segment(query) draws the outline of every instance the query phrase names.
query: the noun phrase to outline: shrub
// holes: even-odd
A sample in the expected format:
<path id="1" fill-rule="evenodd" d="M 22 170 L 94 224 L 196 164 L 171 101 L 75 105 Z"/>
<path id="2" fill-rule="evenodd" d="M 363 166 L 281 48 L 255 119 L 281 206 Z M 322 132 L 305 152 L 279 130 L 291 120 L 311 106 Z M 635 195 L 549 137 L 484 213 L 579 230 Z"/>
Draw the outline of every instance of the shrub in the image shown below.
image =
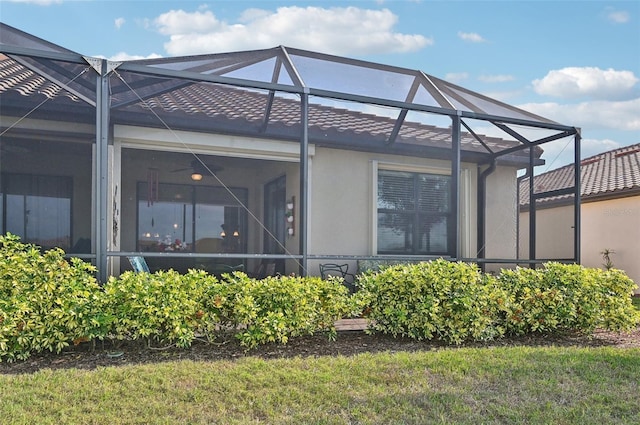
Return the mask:
<path id="1" fill-rule="evenodd" d="M 360 287 L 371 329 L 396 336 L 400 335 L 420 340 L 438 338 L 449 342 L 460 343 L 467 339 L 480 340 L 488 340 L 502 335 L 504 330 L 501 326 L 501 309 L 497 300 L 504 297 L 495 284 L 493 277 L 482 274 L 476 266 L 460 262 L 451 262 L 441 259 L 435 261 L 391 266 L 376 273 L 363 274 L 357 283 Z"/>
<path id="2" fill-rule="evenodd" d="M 117 339 L 133 339 L 146 338 L 150 344 L 152 340 L 163 343 L 174 343 L 181 348 L 190 346 L 198 329 L 207 327 L 217 319 L 204 312 L 204 298 L 209 288 L 217 283 L 216 278 L 207 274 L 203 271 L 189 270 L 184 276 L 174 270 L 152 273 L 142 273 L 126 272 L 118 277 L 111 277 L 104 287 L 104 309 L 112 319 L 111 336 Z"/>
<path id="3" fill-rule="evenodd" d="M 613 268 L 608 270 L 594 269 L 589 269 L 589 273 L 596 275 L 592 278 L 597 282 L 598 293 L 597 297 L 598 307 L 598 326 L 608 330 L 617 331 L 628 331 L 637 327 L 640 323 L 640 312 L 634 307 L 632 298 L 636 285 L 623 271 Z"/>
<path id="4" fill-rule="evenodd" d="M 634 284 L 622 271 L 612 269 L 608 271 L 586 268 L 579 265 L 550 262 L 540 269 L 520 268 L 502 271 L 497 279 L 502 290 L 508 294 L 506 325 L 507 332 L 514 334 L 522 334 L 532 332 L 550 332 L 571 330 L 587 334 L 600 327 L 610 330 L 629 330 L 636 326 L 639 319 L 630 302 Z"/>
<path id="5" fill-rule="evenodd" d="M 17 236 L 9 234 L 0 237 L 0 361 L 4 358 L 10 361 L 28 358 L 31 354 L 46 350 L 59 352 L 72 341 L 77 342 L 102 337 L 107 327 L 106 318 L 100 311 L 100 288 L 94 276 L 96 270 L 93 266 L 77 258 L 66 260 L 62 249 L 52 249 L 43 253 L 35 245 L 21 243 Z"/>
<path id="6" fill-rule="evenodd" d="M 349 309 L 348 292 L 338 279 L 323 280 L 317 277 L 305 277 L 287 276 L 269 277 L 259 280 L 250 278 L 244 273 L 236 272 L 225 276 L 226 287 L 218 296 L 218 303 L 222 308 L 219 314 L 224 322 L 242 329 L 235 335 L 245 347 L 252 348 L 260 344 L 272 342 L 286 344 L 289 338 L 304 335 L 311 335 L 319 331 L 327 331 L 330 338 L 335 338 L 336 333 L 334 322 L 342 317 Z"/>

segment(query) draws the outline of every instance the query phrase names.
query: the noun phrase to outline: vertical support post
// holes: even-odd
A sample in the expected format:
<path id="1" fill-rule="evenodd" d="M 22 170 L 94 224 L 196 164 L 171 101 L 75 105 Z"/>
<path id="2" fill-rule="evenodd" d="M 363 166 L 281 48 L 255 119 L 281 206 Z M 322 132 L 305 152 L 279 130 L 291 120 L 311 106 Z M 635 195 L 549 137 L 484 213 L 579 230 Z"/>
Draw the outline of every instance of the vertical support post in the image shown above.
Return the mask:
<path id="1" fill-rule="evenodd" d="M 109 121 L 109 106 L 108 73 L 107 60 L 101 60 L 100 74 L 97 78 L 96 109 L 96 175 L 94 176 L 95 206 L 94 204 L 96 218 L 95 223 L 96 227 L 95 231 L 96 239 L 95 243 L 97 268 L 98 268 L 98 278 L 100 282 L 106 282 L 107 278 L 107 251 L 108 247 L 107 226 L 108 184 L 108 143 Z"/>
<path id="2" fill-rule="evenodd" d="M 478 166 L 477 197 L 477 249 L 476 256 L 479 258 L 485 258 L 485 232 L 486 208 L 485 203 L 486 197 L 485 180 L 483 177 L 484 173 L 480 171 L 480 166 Z"/>
<path id="3" fill-rule="evenodd" d="M 461 222 L 460 203 L 459 196 L 460 192 L 461 146 L 461 124 L 460 111 L 458 111 L 456 116 L 452 116 L 452 141 L 451 164 L 451 198 L 450 202 L 453 213 L 453 217 L 454 223 L 448 228 L 453 229 L 453 233 L 449 239 L 452 245 L 449 250 L 450 254 L 457 260 L 461 258 L 460 245 L 460 230 Z"/>
<path id="4" fill-rule="evenodd" d="M 529 260 L 536 260 L 536 199 L 534 191 L 534 171 L 535 151 L 534 146 L 529 145 L 529 164 L 527 173 L 529 176 L 529 245 Z M 535 268 L 535 264 L 531 262 L 530 267 Z"/>
<path id="5" fill-rule="evenodd" d="M 578 128 L 574 140 L 574 182 L 575 186 L 574 205 L 574 260 L 579 265 L 581 261 L 581 181 L 581 136 L 580 131 Z"/>
<path id="6" fill-rule="evenodd" d="M 304 92 L 301 96 L 301 130 L 300 153 L 300 190 L 299 213 L 299 219 L 298 223 L 299 229 L 299 249 L 302 257 L 299 274 L 302 276 L 307 276 L 308 266 L 308 201 L 309 197 L 308 192 L 309 190 L 308 185 L 309 181 L 308 150 L 309 100 L 309 90 L 305 87 Z"/>
<path id="7" fill-rule="evenodd" d="M 484 259 L 486 258 L 486 214 L 487 180 L 490 174 L 494 172 L 497 166 L 496 160 L 494 158 L 488 168 L 482 171 L 483 172 L 478 171 L 477 214 L 477 257 Z M 480 265 L 480 269 L 484 272 L 486 263 L 482 262 Z"/>

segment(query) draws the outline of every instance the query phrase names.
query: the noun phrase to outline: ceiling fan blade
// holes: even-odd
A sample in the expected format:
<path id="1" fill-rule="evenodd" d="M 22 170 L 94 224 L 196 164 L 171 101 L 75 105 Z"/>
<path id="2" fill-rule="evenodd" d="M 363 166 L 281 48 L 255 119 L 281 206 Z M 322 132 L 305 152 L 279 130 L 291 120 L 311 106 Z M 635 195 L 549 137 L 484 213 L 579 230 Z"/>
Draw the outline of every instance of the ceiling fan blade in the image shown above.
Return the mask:
<path id="1" fill-rule="evenodd" d="M 197 160 L 193 160 L 190 167 L 187 167 L 174 170 L 171 171 L 172 173 L 189 171 L 190 172 L 205 174 L 213 173 L 215 174 L 223 170 L 223 167 L 217 165 L 211 164 L 204 164 Z"/>
<path id="2" fill-rule="evenodd" d="M 223 168 L 219 166 L 211 164 L 204 164 L 204 165 L 199 163 L 191 169 L 195 171 L 199 172 L 203 174 L 216 173 L 223 170 Z"/>

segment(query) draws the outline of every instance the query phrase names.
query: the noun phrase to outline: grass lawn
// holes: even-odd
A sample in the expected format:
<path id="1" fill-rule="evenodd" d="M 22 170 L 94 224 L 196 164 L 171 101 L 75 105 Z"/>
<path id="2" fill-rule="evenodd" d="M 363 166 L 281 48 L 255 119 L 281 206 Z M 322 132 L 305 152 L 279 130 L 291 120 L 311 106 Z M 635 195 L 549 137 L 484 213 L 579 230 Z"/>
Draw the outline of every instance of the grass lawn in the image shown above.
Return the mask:
<path id="1" fill-rule="evenodd" d="M 33 374 L 0 376 L 0 422 L 7 424 L 357 424 L 491 423 L 512 424 L 640 424 L 640 349 L 545 347 L 495 347 L 491 348 L 452 348 L 410 353 L 361 354 L 351 357 L 333 356 L 269 360 L 247 357 L 234 361 L 195 362 L 183 361 L 145 365 L 103 368 L 92 371 L 75 370 L 43 370 Z"/>

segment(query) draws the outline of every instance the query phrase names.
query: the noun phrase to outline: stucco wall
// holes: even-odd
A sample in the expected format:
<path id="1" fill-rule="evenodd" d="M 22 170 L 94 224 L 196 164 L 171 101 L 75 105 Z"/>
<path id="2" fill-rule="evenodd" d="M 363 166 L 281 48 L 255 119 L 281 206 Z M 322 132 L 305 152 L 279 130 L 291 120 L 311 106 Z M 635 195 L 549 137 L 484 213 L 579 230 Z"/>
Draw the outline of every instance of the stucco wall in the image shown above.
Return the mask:
<path id="1" fill-rule="evenodd" d="M 623 198 L 597 202 L 582 203 L 581 216 L 582 233 L 581 248 L 582 264 L 588 267 L 602 267 L 603 260 L 601 253 L 605 248 L 616 252 L 611 257 L 614 267 L 625 271 L 636 284 L 640 284 L 640 196 Z M 635 291 L 640 294 L 640 288 Z"/>
<path id="2" fill-rule="evenodd" d="M 572 205 L 536 210 L 536 258 L 557 259 L 562 259 L 573 258 L 574 254 L 574 209 Z M 520 213 L 520 238 L 519 242 L 520 250 L 520 258 L 529 259 L 529 211 Z"/>
<path id="3" fill-rule="evenodd" d="M 487 177 L 486 190 L 485 258 L 515 259 L 517 255 L 517 180 L 517 170 L 512 167 L 499 167 Z M 505 265 L 497 264 L 488 264 L 486 268 L 489 271 L 494 271 Z"/>

